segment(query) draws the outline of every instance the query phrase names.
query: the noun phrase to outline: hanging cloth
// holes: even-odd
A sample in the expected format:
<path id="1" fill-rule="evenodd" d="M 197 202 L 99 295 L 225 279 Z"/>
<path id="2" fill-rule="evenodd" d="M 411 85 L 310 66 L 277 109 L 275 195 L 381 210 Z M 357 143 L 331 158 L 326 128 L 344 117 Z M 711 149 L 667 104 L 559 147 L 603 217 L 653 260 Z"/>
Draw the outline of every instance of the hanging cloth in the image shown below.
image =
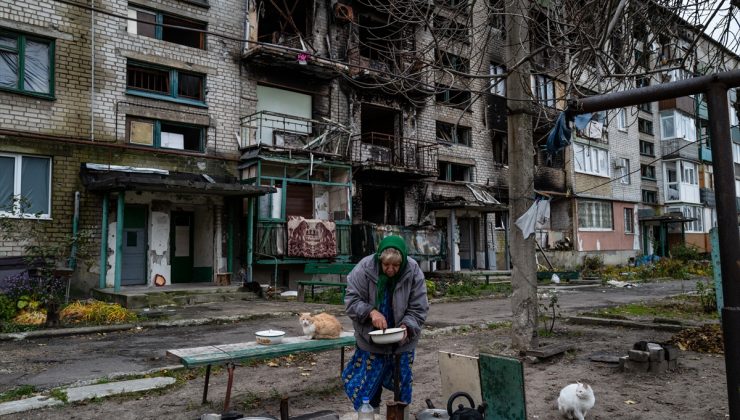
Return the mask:
<path id="1" fill-rule="evenodd" d="M 535 229 L 545 227 L 550 218 L 550 201 L 545 199 L 537 199 L 524 214 L 517 219 L 515 223 L 516 225 L 522 232 L 524 239 L 526 239 L 535 232 Z"/>

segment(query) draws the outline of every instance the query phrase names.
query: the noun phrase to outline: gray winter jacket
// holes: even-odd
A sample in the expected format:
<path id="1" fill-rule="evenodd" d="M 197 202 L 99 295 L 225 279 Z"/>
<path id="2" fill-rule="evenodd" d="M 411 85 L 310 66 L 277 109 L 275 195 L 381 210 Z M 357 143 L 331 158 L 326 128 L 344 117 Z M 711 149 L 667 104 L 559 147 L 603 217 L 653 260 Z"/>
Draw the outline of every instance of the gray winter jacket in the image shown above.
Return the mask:
<path id="1" fill-rule="evenodd" d="M 368 333 L 374 330 L 369 314 L 374 308 L 380 267 L 373 254 L 362 259 L 348 275 L 345 299 L 346 313 L 352 319 L 358 348 L 373 353 L 384 353 L 390 350 L 389 345 L 376 345 L 370 339 Z M 429 307 L 424 275 L 417 262 L 411 258 L 407 258 L 407 264 L 398 282 L 393 295 L 393 313 L 396 326 L 403 324 L 407 326 L 408 340 L 396 350 L 399 352 L 409 351 L 415 348 L 420 336 L 421 330 L 426 319 Z"/>

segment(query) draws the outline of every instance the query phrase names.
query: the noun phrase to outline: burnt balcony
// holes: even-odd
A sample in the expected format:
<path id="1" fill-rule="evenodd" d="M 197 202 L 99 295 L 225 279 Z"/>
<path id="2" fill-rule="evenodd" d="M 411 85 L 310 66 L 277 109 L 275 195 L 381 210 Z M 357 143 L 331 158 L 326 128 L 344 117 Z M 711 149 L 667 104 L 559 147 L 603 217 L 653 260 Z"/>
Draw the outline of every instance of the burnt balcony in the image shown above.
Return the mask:
<path id="1" fill-rule="evenodd" d="M 245 148 L 262 145 L 279 149 L 296 149 L 314 152 L 318 152 L 345 157 L 347 152 L 349 141 L 349 131 L 343 126 L 333 122 L 310 119 L 268 111 L 261 111 L 241 118 L 241 148 Z"/>
<path id="2" fill-rule="evenodd" d="M 359 165 L 363 170 L 370 171 L 391 172 L 412 177 L 436 177 L 438 173 L 437 161 L 438 157 L 438 145 L 434 143 L 376 132 L 368 132 L 351 137 L 348 157 L 351 162 Z"/>

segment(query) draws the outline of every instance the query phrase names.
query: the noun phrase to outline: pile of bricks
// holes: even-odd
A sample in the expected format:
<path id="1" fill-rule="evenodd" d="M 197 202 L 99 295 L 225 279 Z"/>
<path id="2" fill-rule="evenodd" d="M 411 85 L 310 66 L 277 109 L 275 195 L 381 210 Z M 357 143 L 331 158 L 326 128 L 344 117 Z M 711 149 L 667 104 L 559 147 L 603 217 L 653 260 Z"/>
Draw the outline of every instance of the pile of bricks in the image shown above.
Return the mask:
<path id="1" fill-rule="evenodd" d="M 678 348 L 669 344 L 661 344 L 643 341 L 635 343 L 632 350 L 629 350 L 628 355 L 620 358 L 620 369 L 625 372 L 640 372 L 661 373 L 670 370 L 675 370 L 677 366 Z"/>

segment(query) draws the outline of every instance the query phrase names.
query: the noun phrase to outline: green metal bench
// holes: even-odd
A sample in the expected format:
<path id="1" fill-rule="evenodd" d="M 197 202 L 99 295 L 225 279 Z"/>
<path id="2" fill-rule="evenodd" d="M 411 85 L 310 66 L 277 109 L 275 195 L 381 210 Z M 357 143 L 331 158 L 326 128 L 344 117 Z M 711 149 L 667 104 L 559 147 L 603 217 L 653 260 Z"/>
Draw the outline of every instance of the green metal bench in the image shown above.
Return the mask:
<path id="1" fill-rule="evenodd" d="M 341 281 L 341 276 L 349 274 L 356 264 L 348 263 L 307 263 L 304 268 L 304 274 L 334 274 L 339 275 Z M 298 296 L 298 301 L 302 302 L 305 301 L 305 286 L 311 286 L 311 297 L 314 298 L 316 286 L 323 287 L 336 287 L 340 288 L 342 301 L 344 298 L 347 284 L 342 282 L 316 281 L 302 280 L 297 282 L 299 287 Z"/>
<path id="2" fill-rule="evenodd" d="M 253 342 L 240 343 L 166 350 L 167 357 L 175 358 L 187 369 L 206 365 L 206 371 L 202 403 L 206 404 L 211 366 L 213 364 L 222 363 L 226 365 L 228 373 L 228 380 L 223 412 L 228 411 L 235 367 L 235 363 L 270 358 L 304 352 L 319 352 L 338 348 L 341 349 L 340 373 L 344 365 L 344 346 L 355 346 L 354 332 L 342 332 L 339 338 L 331 339 L 311 340 L 305 337 L 285 337 L 280 344 L 264 345 Z"/>

